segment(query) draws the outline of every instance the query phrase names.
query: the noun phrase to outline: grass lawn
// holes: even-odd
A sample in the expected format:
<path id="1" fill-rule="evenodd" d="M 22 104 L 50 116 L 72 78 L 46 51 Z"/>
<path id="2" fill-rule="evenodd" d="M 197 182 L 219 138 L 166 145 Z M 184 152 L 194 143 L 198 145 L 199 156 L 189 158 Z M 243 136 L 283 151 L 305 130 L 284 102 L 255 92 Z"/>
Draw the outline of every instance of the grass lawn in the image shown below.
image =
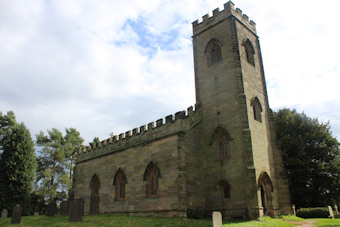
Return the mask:
<path id="1" fill-rule="evenodd" d="M 70 223 L 68 217 L 57 216 L 55 217 L 48 217 L 44 215 L 36 216 L 28 216 L 22 217 L 20 226 L 28 227 L 43 226 L 85 226 L 89 227 L 96 226 L 133 227 L 208 227 L 212 227 L 212 220 L 206 219 L 198 219 L 200 220 L 183 218 L 148 218 L 117 215 L 105 214 L 98 215 L 84 215 L 82 223 Z M 251 227 L 260 226 L 286 227 L 293 226 L 297 226 L 287 223 L 286 223 L 281 220 L 268 217 L 264 217 L 257 220 L 237 220 L 223 221 L 223 227 L 242 227 L 247 226 Z M 340 226 L 340 219 L 312 219 L 317 221 L 316 226 Z M 11 218 L 7 218 L 5 219 L 0 219 L 0 226 L 16 226 L 10 224 Z M 305 220 L 292 216 L 280 217 L 285 220 L 297 221 L 301 221 Z"/>
<path id="2" fill-rule="evenodd" d="M 305 219 L 308 220 L 317 220 L 317 222 L 313 224 L 316 226 L 340 226 L 340 219 L 332 219 L 320 218 L 317 218 L 313 219 Z"/>

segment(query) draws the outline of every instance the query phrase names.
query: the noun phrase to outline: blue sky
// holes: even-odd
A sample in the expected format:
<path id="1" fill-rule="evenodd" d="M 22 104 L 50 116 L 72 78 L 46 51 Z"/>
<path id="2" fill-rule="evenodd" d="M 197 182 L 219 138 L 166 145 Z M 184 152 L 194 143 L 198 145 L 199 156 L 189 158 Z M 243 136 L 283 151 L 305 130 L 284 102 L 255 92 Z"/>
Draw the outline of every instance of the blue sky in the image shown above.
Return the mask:
<path id="1" fill-rule="evenodd" d="M 53 127 L 62 131 L 67 127 L 73 127 L 80 131 L 88 144 L 96 136 L 103 140 L 109 137 L 111 133 L 118 134 L 175 113 L 195 104 L 194 75 L 191 37 L 192 33 L 191 23 L 218 7 L 222 9 L 226 1 L 214 0 L 174 0 L 170 1 L 152 0 L 141 1 L 135 0 L 118 1 L 114 0 L 82 1 L 48 0 L 12 0 L 0 2 L 0 112 L 14 111 L 19 121 L 23 121 L 30 130 L 33 137 L 41 130 L 45 131 Z M 318 1 L 314 0 L 284 1 L 256 0 L 233 0 L 234 4 L 255 21 L 260 39 L 270 105 L 273 110 L 285 107 L 294 108 L 312 117 L 318 117 L 321 122 L 330 121 L 334 135 L 340 138 L 340 104 L 339 79 L 340 67 L 339 59 L 340 47 L 336 42 L 339 36 L 337 11 L 340 7 L 340 1 L 332 0 Z"/>

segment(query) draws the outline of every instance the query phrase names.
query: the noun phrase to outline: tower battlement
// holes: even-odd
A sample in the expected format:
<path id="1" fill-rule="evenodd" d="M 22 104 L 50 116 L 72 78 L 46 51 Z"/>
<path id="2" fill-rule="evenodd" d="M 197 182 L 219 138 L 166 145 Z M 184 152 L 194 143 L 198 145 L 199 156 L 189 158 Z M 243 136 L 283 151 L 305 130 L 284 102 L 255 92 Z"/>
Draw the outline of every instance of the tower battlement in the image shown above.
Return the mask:
<path id="1" fill-rule="evenodd" d="M 214 15 L 210 17 L 208 13 L 202 17 L 202 22 L 199 22 L 199 20 L 197 20 L 192 23 L 193 29 L 193 36 L 194 36 L 199 33 L 220 22 L 231 16 L 233 16 L 242 23 L 250 30 L 254 33 L 256 34 L 256 25 L 254 21 L 248 19 L 250 18 L 245 14 L 238 8 L 235 9 L 235 4 L 230 1 L 224 4 L 224 10 L 220 11 L 218 7 L 216 9 L 212 11 Z"/>

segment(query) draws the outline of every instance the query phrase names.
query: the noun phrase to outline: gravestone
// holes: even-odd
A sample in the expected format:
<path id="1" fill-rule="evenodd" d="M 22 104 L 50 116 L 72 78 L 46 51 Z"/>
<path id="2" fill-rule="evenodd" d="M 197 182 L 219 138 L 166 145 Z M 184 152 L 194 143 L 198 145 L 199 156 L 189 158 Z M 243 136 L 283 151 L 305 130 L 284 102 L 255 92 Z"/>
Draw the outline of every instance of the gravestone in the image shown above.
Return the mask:
<path id="1" fill-rule="evenodd" d="M 336 205 L 334 205 L 334 207 L 336 215 L 340 214 L 339 213 L 338 210 L 338 206 Z"/>
<path id="2" fill-rule="evenodd" d="M 216 211 L 215 210 L 212 214 L 213 222 L 213 227 L 222 227 L 222 216 L 220 212 Z"/>
<path id="3" fill-rule="evenodd" d="M 62 201 L 60 205 L 60 215 L 65 216 L 69 215 L 69 205 L 70 205 L 69 201 Z"/>
<path id="4" fill-rule="evenodd" d="M 296 208 L 294 204 L 292 206 L 294 216 L 296 216 Z"/>
<path id="5" fill-rule="evenodd" d="M 330 217 L 334 219 L 334 216 L 333 211 L 331 206 L 328 206 L 329 213 Z"/>
<path id="6" fill-rule="evenodd" d="M 69 221 L 72 222 L 80 222 L 82 221 L 82 217 L 84 214 L 84 200 L 82 199 L 76 199 L 70 202 L 69 213 L 70 214 Z"/>
<path id="7" fill-rule="evenodd" d="M 22 208 L 18 203 L 13 209 L 12 215 L 11 224 L 20 224 L 22 213 Z"/>
<path id="8" fill-rule="evenodd" d="M 8 214 L 8 213 L 7 209 L 3 209 L 1 214 L 1 218 L 7 218 Z"/>
<path id="9" fill-rule="evenodd" d="M 46 213 L 46 216 L 51 216 L 51 217 L 56 215 L 57 213 L 57 206 L 56 201 L 51 201 L 48 205 Z"/>
<path id="10" fill-rule="evenodd" d="M 34 212 L 34 216 L 39 216 L 39 212 Z"/>

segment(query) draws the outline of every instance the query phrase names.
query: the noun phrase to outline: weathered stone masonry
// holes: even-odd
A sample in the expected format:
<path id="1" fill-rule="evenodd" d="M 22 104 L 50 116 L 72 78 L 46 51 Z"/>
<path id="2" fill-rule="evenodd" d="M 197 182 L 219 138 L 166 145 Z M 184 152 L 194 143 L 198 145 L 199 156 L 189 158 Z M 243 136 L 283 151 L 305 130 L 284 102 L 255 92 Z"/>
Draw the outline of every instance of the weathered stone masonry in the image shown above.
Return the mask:
<path id="1" fill-rule="evenodd" d="M 196 97 L 195 109 L 192 107 L 160 120 L 113 137 L 82 150 L 77 157 L 74 179 L 74 198 L 83 198 L 85 203 L 85 212 L 96 213 L 123 213 L 142 216 L 190 216 L 209 213 L 214 210 L 220 210 L 225 217 L 249 217 L 253 218 L 264 215 L 274 215 L 291 213 L 288 187 L 282 165 L 281 154 L 275 134 L 272 112 L 269 107 L 259 41 L 254 23 L 229 1 L 224 6 L 224 10 L 214 9 L 212 18 L 205 14 L 202 22 L 193 21 L 193 39 Z"/>

